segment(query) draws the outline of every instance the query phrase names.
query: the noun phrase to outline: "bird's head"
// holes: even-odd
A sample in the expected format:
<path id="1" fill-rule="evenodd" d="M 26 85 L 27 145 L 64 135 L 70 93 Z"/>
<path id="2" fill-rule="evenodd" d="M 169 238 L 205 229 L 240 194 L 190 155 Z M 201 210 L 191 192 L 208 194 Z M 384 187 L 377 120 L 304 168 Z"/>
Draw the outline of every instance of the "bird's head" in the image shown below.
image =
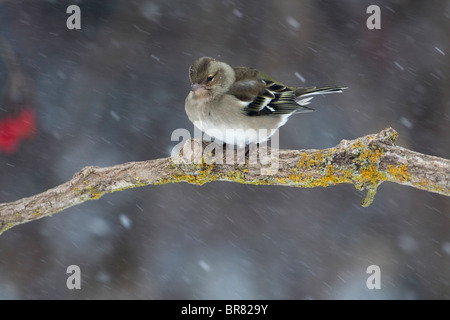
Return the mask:
<path id="1" fill-rule="evenodd" d="M 223 62 L 221 62 L 209 57 L 203 57 L 198 59 L 190 66 L 189 75 L 192 88 L 191 90 L 196 97 L 204 99 L 210 99 L 227 92 L 235 80 L 235 74 L 233 68 Z"/>

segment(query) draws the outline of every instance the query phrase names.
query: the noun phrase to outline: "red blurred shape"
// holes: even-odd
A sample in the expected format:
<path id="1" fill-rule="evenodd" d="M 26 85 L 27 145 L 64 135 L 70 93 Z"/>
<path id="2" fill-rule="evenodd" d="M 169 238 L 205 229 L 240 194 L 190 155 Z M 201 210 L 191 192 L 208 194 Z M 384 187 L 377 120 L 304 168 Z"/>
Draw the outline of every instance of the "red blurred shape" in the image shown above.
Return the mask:
<path id="1" fill-rule="evenodd" d="M 12 154 L 16 152 L 22 140 L 31 138 L 37 133 L 37 129 L 36 116 L 34 110 L 26 108 L 15 114 L 7 116 L 0 120 L 0 151 L 7 154 Z"/>

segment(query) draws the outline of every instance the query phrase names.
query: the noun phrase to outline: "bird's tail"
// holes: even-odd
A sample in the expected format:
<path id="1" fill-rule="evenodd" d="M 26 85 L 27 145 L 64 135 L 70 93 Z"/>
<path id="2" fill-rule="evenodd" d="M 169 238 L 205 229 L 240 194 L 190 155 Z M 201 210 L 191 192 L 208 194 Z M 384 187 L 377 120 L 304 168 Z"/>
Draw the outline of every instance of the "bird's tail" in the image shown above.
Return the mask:
<path id="1" fill-rule="evenodd" d="M 342 93 L 344 89 L 348 88 L 346 87 L 331 87 L 327 86 L 329 87 L 310 87 L 304 88 L 306 87 L 300 87 L 292 88 L 294 92 L 296 97 L 295 100 L 299 105 L 304 106 L 309 105 L 310 101 L 315 95 L 319 95 L 333 93 Z"/>

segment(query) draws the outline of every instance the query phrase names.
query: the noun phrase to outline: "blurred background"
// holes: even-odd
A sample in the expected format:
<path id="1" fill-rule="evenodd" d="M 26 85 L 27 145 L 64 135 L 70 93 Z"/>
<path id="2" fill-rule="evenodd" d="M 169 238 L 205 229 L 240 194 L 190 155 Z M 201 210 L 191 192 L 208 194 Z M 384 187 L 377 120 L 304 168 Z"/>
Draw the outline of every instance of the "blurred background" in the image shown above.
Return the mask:
<path id="1" fill-rule="evenodd" d="M 0 84 L 2 100 L 0 111 L 0 202 L 9 202 L 44 191 L 70 179 L 75 172 L 88 165 L 109 166 L 125 162 L 167 157 L 175 143 L 170 140 L 173 129 L 184 128 L 194 132 L 184 110 L 184 100 L 189 91 L 188 67 L 198 56 L 211 56 L 234 65 L 257 67 L 287 85 L 310 86 L 341 85 L 350 87 L 342 94 L 314 98 L 311 105 L 317 112 L 295 116 L 279 131 L 282 149 L 324 148 L 392 126 L 400 135 L 398 145 L 420 152 L 450 159 L 450 2 L 409 0 L 369 1 L 352 0 L 268 1 L 195 1 L 177 0 L 41 1 L 0 0 L 0 36 L 4 38 L 4 57 L 0 62 Z M 0 236 L 0 299 L 428 299 L 450 299 L 450 198 L 390 183 L 381 184 L 373 205 L 365 209 L 359 205 L 364 194 L 350 185 L 309 189 L 241 185 L 217 181 L 200 187 L 183 183 L 145 187 L 107 195 L 47 218 L 17 226 Z M 67 290 L 66 268 L 75 264 L 81 268 L 81 290 Z M 366 25 L 368 5 L 379 4 L 381 11 L 381 30 L 369 30 Z M 81 30 L 68 30 L 66 8 L 73 3 L 81 8 Z M 374 264 L 381 268 L 381 290 L 368 290 L 366 268 Z"/>

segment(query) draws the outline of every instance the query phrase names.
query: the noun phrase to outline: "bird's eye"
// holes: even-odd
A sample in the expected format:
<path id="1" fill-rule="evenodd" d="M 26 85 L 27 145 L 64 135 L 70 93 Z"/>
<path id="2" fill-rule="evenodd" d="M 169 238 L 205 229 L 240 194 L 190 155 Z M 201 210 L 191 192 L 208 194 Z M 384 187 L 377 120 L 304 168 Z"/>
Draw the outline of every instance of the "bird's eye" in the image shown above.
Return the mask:
<path id="1" fill-rule="evenodd" d="M 206 80 L 207 82 L 211 82 L 214 78 L 214 75 L 209 75 Z"/>

